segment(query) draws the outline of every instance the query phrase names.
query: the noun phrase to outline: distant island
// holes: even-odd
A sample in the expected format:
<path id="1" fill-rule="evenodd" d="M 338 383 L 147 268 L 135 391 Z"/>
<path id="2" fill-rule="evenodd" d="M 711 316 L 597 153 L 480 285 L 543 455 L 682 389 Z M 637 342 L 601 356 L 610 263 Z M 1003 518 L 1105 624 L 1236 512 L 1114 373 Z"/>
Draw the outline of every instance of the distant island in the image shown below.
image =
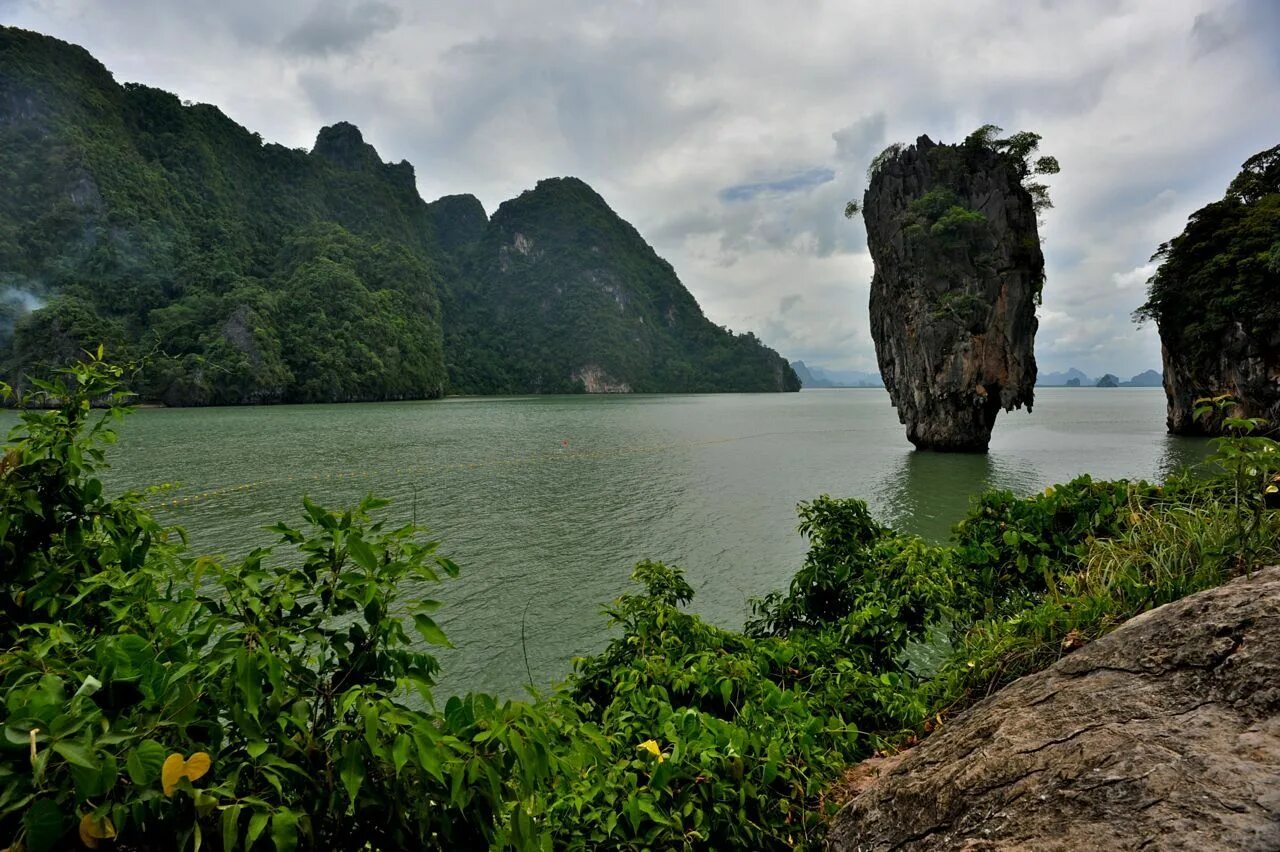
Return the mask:
<path id="1" fill-rule="evenodd" d="M 1107 373 L 1099 377 L 1093 377 L 1074 367 L 1066 370 L 1039 374 L 1035 387 L 1103 387 L 1162 388 L 1163 377 L 1159 371 L 1148 369 L 1123 381 L 1113 374 Z M 804 388 L 883 388 L 884 384 L 879 374 L 854 370 L 835 370 L 808 364 L 801 359 L 790 364 Z"/>
<path id="2" fill-rule="evenodd" d="M 1099 377 L 1092 377 L 1074 367 L 1065 371 L 1044 373 L 1039 375 L 1036 382 L 1036 387 L 1131 387 L 1154 388 L 1162 387 L 1163 379 L 1161 372 L 1148 369 L 1124 381 L 1120 380 L 1115 374 L 1107 373 Z"/>

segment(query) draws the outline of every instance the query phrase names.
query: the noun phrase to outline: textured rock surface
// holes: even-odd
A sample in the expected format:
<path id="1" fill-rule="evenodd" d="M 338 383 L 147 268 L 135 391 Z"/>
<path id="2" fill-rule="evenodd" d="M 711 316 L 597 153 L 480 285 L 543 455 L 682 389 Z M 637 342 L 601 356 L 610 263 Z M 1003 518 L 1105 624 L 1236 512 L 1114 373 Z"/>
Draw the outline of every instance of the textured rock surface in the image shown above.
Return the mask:
<path id="1" fill-rule="evenodd" d="M 889 768 L 836 816 L 828 841 L 832 850 L 938 849 L 1121 849 L 1280 850 L 1280 569 L 1271 568 L 1136 617 L 1106 637 L 1070 655 L 1043 672 L 1019 680 L 956 719 Z"/>
<path id="2" fill-rule="evenodd" d="M 1199 359 L 1192 357 L 1178 346 L 1178 333 L 1161 328 L 1164 383 L 1167 399 L 1167 423 L 1170 433 L 1195 435 L 1218 432 L 1194 418 L 1195 400 L 1225 394 L 1244 403 L 1231 413 L 1235 416 L 1261 417 L 1273 424 L 1280 423 L 1280 328 L 1273 329 L 1266 337 L 1250 334 L 1241 323 L 1235 322 L 1223 333 L 1220 346 L 1211 358 Z"/>
<path id="3" fill-rule="evenodd" d="M 1033 202 L 1012 165 L 1004 157 L 982 146 L 937 144 L 924 136 L 878 166 L 864 195 L 863 213 L 875 269 L 870 298 L 871 327 L 881 373 L 910 441 L 921 449 L 985 452 L 998 411 L 1032 405 L 1036 370 L 1032 344 L 1037 326 L 1035 303 L 1044 271 Z M 981 214 L 986 221 L 924 214 L 916 203 L 933 190 L 945 191 L 960 208 Z"/>

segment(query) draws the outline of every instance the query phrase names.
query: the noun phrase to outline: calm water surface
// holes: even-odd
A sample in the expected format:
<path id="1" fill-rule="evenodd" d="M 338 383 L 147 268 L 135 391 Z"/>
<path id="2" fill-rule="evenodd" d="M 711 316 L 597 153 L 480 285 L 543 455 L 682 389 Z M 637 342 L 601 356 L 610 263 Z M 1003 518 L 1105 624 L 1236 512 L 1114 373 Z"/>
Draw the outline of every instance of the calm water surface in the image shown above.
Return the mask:
<path id="1" fill-rule="evenodd" d="M 749 598 L 784 586 L 803 558 L 804 543 L 795 531 L 795 503 L 822 494 L 865 497 L 879 518 L 902 529 L 940 540 L 964 512 L 971 495 L 992 486 L 1028 493 L 1086 472 L 1098 477 L 1158 477 L 1205 454 L 1204 442 L 1165 435 L 1163 395 L 1158 389 L 1039 389 L 1035 411 L 1001 415 L 988 456 L 913 453 L 883 390 L 815 390 L 786 395 L 588 396 L 457 399 L 418 403 L 247 408 L 142 410 L 127 420 L 111 456 L 113 488 L 180 481 L 159 516 L 188 528 L 195 550 L 235 557 L 274 538 L 262 528 L 280 517 L 300 521 L 302 494 L 330 506 L 347 505 L 369 491 L 394 499 L 391 511 L 405 520 L 413 513 L 445 542 L 443 549 L 463 567 L 463 577 L 426 593 L 447 602 L 439 617 L 458 649 L 442 654 L 442 692 L 482 689 L 515 696 L 527 678 L 521 647 L 522 622 L 535 682 L 542 686 L 567 674 L 571 657 L 600 649 L 608 634 L 600 606 L 628 588 L 630 567 L 644 557 L 680 564 L 697 592 L 692 608 L 720 625 L 741 626 Z"/>

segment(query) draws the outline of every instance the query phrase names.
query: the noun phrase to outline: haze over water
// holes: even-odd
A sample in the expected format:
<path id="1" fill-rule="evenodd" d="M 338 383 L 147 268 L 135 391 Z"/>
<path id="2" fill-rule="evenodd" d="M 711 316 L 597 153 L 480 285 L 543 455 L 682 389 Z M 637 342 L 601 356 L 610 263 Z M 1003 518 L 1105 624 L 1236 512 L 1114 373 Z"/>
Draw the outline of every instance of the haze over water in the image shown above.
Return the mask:
<path id="1" fill-rule="evenodd" d="M 331 508 L 348 505 L 368 492 L 391 498 L 394 518 L 408 520 L 415 511 L 462 568 L 462 577 L 423 592 L 446 603 L 438 617 L 457 649 L 441 653 L 441 693 L 485 690 L 515 696 L 528 679 L 521 645 L 522 626 L 535 685 L 545 686 L 569 673 L 571 657 L 600 649 L 608 635 L 601 605 L 628 589 L 631 565 L 645 557 L 680 564 L 697 593 L 691 608 L 717 623 L 738 628 L 748 611 L 747 599 L 785 586 L 803 558 L 805 544 L 796 531 L 795 503 L 822 494 L 865 497 L 878 518 L 903 530 L 943 540 L 974 494 L 993 486 L 1026 494 L 1086 472 L 1098 478 L 1155 478 L 1205 455 L 1205 441 L 1168 436 L 1164 429 L 1164 395 L 1159 390 L 1041 388 L 1034 412 L 1001 414 L 988 456 L 914 453 L 882 390 L 819 390 L 771 395 L 489 397 L 411 403 L 204 409 L 145 409 L 128 418 L 111 453 L 110 486 L 134 488 L 181 480 L 157 511 L 161 520 L 186 526 L 195 552 L 237 557 L 275 538 L 262 528 L 280 518 L 299 525 L 303 493 Z"/>

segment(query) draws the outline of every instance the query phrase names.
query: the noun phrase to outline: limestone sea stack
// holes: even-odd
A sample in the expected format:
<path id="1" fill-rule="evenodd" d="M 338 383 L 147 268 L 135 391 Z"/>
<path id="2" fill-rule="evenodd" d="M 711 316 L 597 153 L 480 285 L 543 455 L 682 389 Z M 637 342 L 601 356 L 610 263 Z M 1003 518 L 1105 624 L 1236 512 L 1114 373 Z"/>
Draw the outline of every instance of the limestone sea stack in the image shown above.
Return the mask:
<path id="1" fill-rule="evenodd" d="M 919 449 L 985 453 L 998 412 L 1032 405 L 1036 372 L 1033 344 L 1037 327 L 1036 306 L 1045 275 L 1033 197 L 1023 185 L 1017 160 L 972 137 L 959 145 L 939 144 L 922 135 L 914 145 L 890 149 L 874 163 L 862 210 L 875 271 L 871 287 L 870 320 L 880 371 L 910 441 Z"/>

